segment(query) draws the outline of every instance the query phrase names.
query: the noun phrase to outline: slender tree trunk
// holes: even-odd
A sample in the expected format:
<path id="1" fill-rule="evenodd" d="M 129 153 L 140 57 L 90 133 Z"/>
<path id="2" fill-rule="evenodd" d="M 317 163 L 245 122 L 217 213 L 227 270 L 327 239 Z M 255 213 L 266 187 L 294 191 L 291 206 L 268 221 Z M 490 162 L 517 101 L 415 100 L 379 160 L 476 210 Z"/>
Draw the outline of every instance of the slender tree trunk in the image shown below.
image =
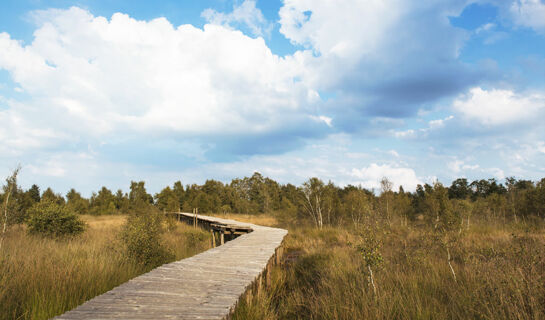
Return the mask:
<path id="1" fill-rule="evenodd" d="M 316 207 L 318 215 L 318 223 L 319 229 L 322 229 L 323 225 L 323 222 L 322 209 L 320 205 L 320 200 L 318 196 L 316 195 L 315 199 L 316 201 Z"/>
<path id="2" fill-rule="evenodd" d="M 376 296 L 377 292 L 377 290 L 375 284 L 372 270 L 370 266 L 368 264 L 368 270 L 370 274 L 370 281 L 372 285 L 375 296 Z"/>
<path id="3" fill-rule="evenodd" d="M 3 240 L 7 229 L 8 217 L 8 208 L 10 196 L 13 190 L 13 185 L 14 187 L 16 177 L 20 169 L 20 167 L 18 167 L 14 172 L 10 178 L 8 178 L 8 184 L 9 184 L 5 202 L 4 205 L 4 217 L 2 234 L 0 237 L 0 251 L 2 248 Z"/>
<path id="4" fill-rule="evenodd" d="M 450 268 L 452 274 L 455 282 L 457 282 L 457 280 L 456 275 L 451 263 L 451 258 L 449 249 L 448 247 L 446 248 L 447 252 L 447 258 L 448 264 Z"/>
<path id="5" fill-rule="evenodd" d="M 2 248 L 3 240 L 6 232 L 7 226 L 8 215 L 7 210 L 9 202 L 9 200 L 11 192 L 11 186 L 6 197 L 6 200 L 4 204 L 4 215 L 3 228 L 2 235 L 0 238 L 0 251 Z"/>
<path id="6" fill-rule="evenodd" d="M 305 208 L 314 221 L 316 226 L 319 227 L 318 219 L 317 218 L 317 214 L 315 213 L 315 209 L 313 206 L 309 195 L 305 194 L 305 198 L 307 201 L 307 205 L 305 205 Z"/>

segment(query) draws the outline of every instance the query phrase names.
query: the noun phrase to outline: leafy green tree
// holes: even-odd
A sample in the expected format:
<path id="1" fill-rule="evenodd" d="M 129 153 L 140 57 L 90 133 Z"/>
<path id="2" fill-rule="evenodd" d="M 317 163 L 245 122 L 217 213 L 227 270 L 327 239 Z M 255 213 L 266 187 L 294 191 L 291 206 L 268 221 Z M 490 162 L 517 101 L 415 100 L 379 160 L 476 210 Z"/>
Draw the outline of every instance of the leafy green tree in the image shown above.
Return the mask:
<path id="1" fill-rule="evenodd" d="M 454 199 L 466 199 L 471 196 L 472 192 L 471 188 L 466 178 L 460 178 L 455 180 L 454 180 L 449 188 L 448 192 L 449 198 Z"/>
<path id="2" fill-rule="evenodd" d="M 362 189 L 354 189 L 349 191 L 343 199 L 344 204 L 346 212 L 353 224 L 357 228 L 364 222 L 365 218 L 373 215 L 373 206 L 371 196 Z"/>
<path id="3" fill-rule="evenodd" d="M 192 212 L 192 211 L 195 207 L 195 199 L 197 195 L 201 193 L 200 188 L 200 186 L 196 185 L 197 184 L 187 185 L 184 195 L 183 207 L 183 211 L 188 212 Z M 202 208 L 201 211 L 202 213 Z"/>
<path id="4" fill-rule="evenodd" d="M 279 184 L 275 181 L 269 178 L 264 178 L 263 191 L 266 195 L 265 200 L 262 207 L 263 212 L 268 212 L 280 209 L 281 197 L 281 189 Z"/>
<path id="5" fill-rule="evenodd" d="M 339 195 L 339 188 L 333 184 L 330 180 L 324 187 L 323 194 L 323 209 L 324 223 L 331 225 L 335 223 L 342 223 L 341 208 L 341 203 Z"/>
<path id="6" fill-rule="evenodd" d="M 490 179 L 486 180 L 482 179 L 471 182 L 470 186 L 473 192 L 472 197 L 474 199 L 479 198 L 477 197 L 485 198 L 492 194 L 499 194 L 501 195 L 506 193 L 507 191 L 503 185 L 498 183 L 496 179 Z"/>
<path id="7" fill-rule="evenodd" d="M 470 219 L 473 214 L 474 208 L 474 203 L 472 202 L 468 199 L 454 199 L 452 200 L 454 213 L 456 217 L 459 217 L 460 221 L 460 228 L 461 228 L 464 220 L 465 218 L 466 224 L 466 229 L 469 230 L 470 224 Z"/>
<path id="8" fill-rule="evenodd" d="M 193 208 L 198 208 L 200 213 L 211 213 L 220 211 L 220 200 L 218 196 L 214 194 L 210 195 L 202 191 L 199 191 L 196 196 L 191 203 Z"/>
<path id="9" fill-rule="evenodd" d="M 322 229 L 323 225 L 323 213 L 326 206 L 324 199 L 324 195 L 325 187 L 324 182 L 317 178 L 313 177 L 303 183 L 302 190 L 303 197 L 301 202 L 305 212 L 312 220 L 318 229 Z"/>
<path id="10" fill-rule="evenodd" d="M 427 212 L 427 216 L 434 220 L 434 229 L 447 230 L 458 230 L 461 224 L 461 217 L 453 210 L 452 203 L 449 199 L 448 194 L 448 190 L 440 182 L 436 182 L 431 190 L 427 192 L 425 201 Z"/>
<path id="11" fill-rule="evenodd" d="M 90 208 L 89 213 L 96 215 L 106 215 L 117 214 L 118 212 L 116 205 L 116 201 L 115 197 L 109 189 L 105 187 L 102 187 L 98 194 L 93 193 L 90 200 Z"/>
<path id="12" fill-rule="evenodd" d="M 170 212 L 176 212 L 180 210 L 180 204 L 179 199 L 175 192 L 168 186 L 159 193 L 155 194 L 155 203 L 158 209 Z"/>
<path id="13" fill-rule="evenodd" d="M 411 215 L 412 211 L 412 200 L 409 193 L 405 192 L 401 185 L 398 192 L 394 194 L 393 203 L 393 212 L 402 218 L 402 224 L 406 226 L 408 223 L 408 219 Z"/>
<path id="14" fill-rule="evenodd" d="M 41 197 L 40 196 L 40 191 L 39 187 L 35 184 L 33 184 L 27 191 L 28 194 L 34 203 L 40 202 Z"/>
<path id="15" fill-rule="evenodd" d="M 54 202 L 60 205 L 64 205 L 65 204 L 65 200 L 63 196 L 60 194 L 55 193 L 51 188 L 47 188 L 43 193 L 41 197 L 41 201 L 52 202 Z"/>
<path id="16" fill-rule="evenodd" d="M 125 214 L 129 213 L 129 199 L 127 194 L 125 193 L 120 189 L 118 189 L 115 195 L 114 201 L 115 205 L 116 208 L 118 212 Z"/>
<path id="17" fill-rule="evenodd" d="M 28 212 L 32 206 L 36 203 L 28 192 L 23 192 L 19 187 L 14 195 L 15 205 L 15 209 L 14 213 L 17 214 L 13 217 L 15 218 L 14 223 L 23 223 L 28 217 Z"/>
<path id="18" fill-rule="evenodd" d="M 545 177 L 536 184 L 535 188 L 531 189 L 526 192 L 526 199 L 525 201 L 526 205 L 525 211 L 527 216 L 533 215 L 538 217 L 545 218 Z"/>
<path id="19" fill-rule="evenodd" d="M 501 217 L 503 219 L 505 219 L 506 215 L 507 200 L 505 196 L 497 193 L 491 193 L 486 199 L 487 204 L 490 211 L 493 219 L 497 219 Z"/>
<path id="20" fill-rule="evenodd" d="M 29 193 L 24 191 L 17 185 L 17 178 L 20 168 L 17 168 L 10 177 L 6 178 L 6 184 L 3 188 L 4 197 L 2 203 L 3 203 L 2 212 L 6 226 L 23 223 L 28 217 L 28 211 L 35 203 Z"/>
<path id="21" fill-rule="evenodd" d="M 545 178 L 543 178 L 537 183 L 534 200 L 535 202 L 535 214 L 541 218 L 545 218 Z"/>
<path id="22" fill-rule="evenodd" d="M 183 208 L 183 204 L 185 196 L 185 193 L 184 188 L 181 182 L 182 181 L 176 181 L 173 186 L 173 191 L 178 201 L 178 208 Z"/>
<path id="23" fill-rule="evenodd" d="M 254 213 L 257 211 L 256 206 L 252 204 L 250 196 L 248 178 L 242 179 L 232 179 L 229 190 L 230 199 L 231 199 L 230 204 L 234 211 L 241 213 Z"/>
<path id="24" fill-rule="evenodd" d="M 82 197 L 81 194 L 74 189 L 73 188 L 66 194 L 67 203 L 66 205 L 68 209 L 72 212 L 79 214 L 87 214 L 89 211 L 89 200 Z"/>
<path id="25" fill-rule="evenodd" d="M 279 222 L 284 223 L 282 224 L 292 225 L 296 224 L 297 219 L 299 210 L 296 204 L 292 203 L 287 197 L 283 197 L 280 204 L 280 208 L 275 214 L 275 215 Z"/>
<path id="26" fill-rule="evenodd" d="M 148 194 L 146 190 L 144 181 L 134 182 L 136 181 L 131 181 L 129 196 L 129 204 L 131 209 L 133 209 L 144 206 L 148 204 L 153 204 L 153 197 L 149 194 Z"/>

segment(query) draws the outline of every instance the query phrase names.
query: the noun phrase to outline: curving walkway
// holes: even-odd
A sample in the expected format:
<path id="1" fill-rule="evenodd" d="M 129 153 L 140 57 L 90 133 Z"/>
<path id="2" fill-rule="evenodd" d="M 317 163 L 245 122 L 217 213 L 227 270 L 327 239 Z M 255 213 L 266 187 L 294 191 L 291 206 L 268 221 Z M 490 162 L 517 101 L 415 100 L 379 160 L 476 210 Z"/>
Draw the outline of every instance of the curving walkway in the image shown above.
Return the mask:
<path id="1" fill-rule="evenodd" d="M 192 257 L 164 265 L 131 280 L 105 293 L 54 319 L 225 319 L 229 317 L 241 297 L 261 287 L 262 283 L 267 281 L 269 266 L 279 258 L 282 242 L 287 230 L 261 226 L 225 219 L 199 215 L 197 219 L 198 223 L 205 226 L 218 225 L 252 229 L 250 233 L 241 235 L 233 240 Z M 180 218 L 193 219 L 193 214 L 179 213 Z"/>

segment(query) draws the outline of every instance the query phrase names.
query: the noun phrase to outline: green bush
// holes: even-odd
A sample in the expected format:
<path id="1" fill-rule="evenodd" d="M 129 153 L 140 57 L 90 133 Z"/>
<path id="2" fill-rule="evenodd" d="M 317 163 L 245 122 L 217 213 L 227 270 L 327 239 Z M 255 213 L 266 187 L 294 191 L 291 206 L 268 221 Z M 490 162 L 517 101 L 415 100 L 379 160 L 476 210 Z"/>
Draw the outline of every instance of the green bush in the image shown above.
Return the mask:
<path id="1" fill-rule="evenodd" d="M 43 200 L 42 201 L 33 205 L 30 210 L 30 216 L 27 222 L 29 234 L 37 234 L 48 237 L 56 238 L 61 237 L 78 235 L 84 231 L 87 225 L 76 215 L 63 205 L 53 201 Z"/>
<path id="2" fill-rule="evenodd" d="M 121 236 L 124 243 L 128 257 L 148 266 L 154 267 L 167 262 L 173 258 L 172 254 L 164 248 L 161 242 L 161 235 L 163 232 L 163 216 L 151 207 L 139 211 L 130 215 L 123 229 Z"/>

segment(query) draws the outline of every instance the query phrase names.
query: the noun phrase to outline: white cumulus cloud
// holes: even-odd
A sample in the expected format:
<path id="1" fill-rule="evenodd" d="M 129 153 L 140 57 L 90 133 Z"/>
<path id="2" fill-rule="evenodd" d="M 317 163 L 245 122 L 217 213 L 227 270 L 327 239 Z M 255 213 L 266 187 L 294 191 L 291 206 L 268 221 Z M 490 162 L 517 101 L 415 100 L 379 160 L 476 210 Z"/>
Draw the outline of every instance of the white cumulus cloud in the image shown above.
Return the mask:
<path id="1" fill-rule="evenodd" d="M 499 125 L 513 123 L 523 120 L 527 120 L 538 116 L 545 108 L 545 96 L 538 94 L 529 94 L 521 95 L 509 90 L 494 89 L 486 90 L 478 87 L 470 90 L 469 93 L 455 100 L 452 107 L 468 119 L 476 120 L 481 123 L 487 125 Z"/>
<path id="2" fill-rule="evenodd" d="M 26 45 L 12 38 L 6 33 L 0 33 L 0 69 L 8 70 L 14 81 L 32 98 L 24 103 L 8 102 L 10 109 L 0 114 L 1 127 L 15 126 L 14 121 L 29 122 L 26 127 L 36 130 L 61 132 L 56 135 L 103 138 L 112 133 L 155 133 L 167 132 L 184 136 L 205 135 L 265 134 L 280 130 L 288 123 L 315 123 L 308 117 L 314 115 L 308 106 L 315 101 L 315 92 L 296 80 L 300 73 L 299 63 L 290 56 L 284 58 L 273 54 L 262 38 L 252 39 L 235 30 L 218 25 L 206 24 L 202 30 L 187 24 L 175 27 L 163 18 L 146 21 L 136 20 L 124 14 L 116 13 L 109 19 L 94 15 L 83 9 L 73 7 L 67 10 L 51 10 L 34 12 L 34 16 L 38 26 L 31 44 Z M 327 128 L 327 120 L 321 126 Z M 30 135 L 25 133 L 16 138 Z"/>
<path id="3" fill-rule="evenodd" d="M 356 168 L 352 169 L 352 176 L 357 179 L 356 184 L 360 184 L 364 187 L 370 189 L 380 189 L 380 182 L 384 177 L 393 182 L 393 188 L 398 189 L 400 185 L 406 190 L 415 190 L 417 185 L 422 183 L 413 169 L 405 167 L 398 167 L 387 164 L 380 165 L 375 163 L 373 163 L 368 166 L 360 169 Z"/>

